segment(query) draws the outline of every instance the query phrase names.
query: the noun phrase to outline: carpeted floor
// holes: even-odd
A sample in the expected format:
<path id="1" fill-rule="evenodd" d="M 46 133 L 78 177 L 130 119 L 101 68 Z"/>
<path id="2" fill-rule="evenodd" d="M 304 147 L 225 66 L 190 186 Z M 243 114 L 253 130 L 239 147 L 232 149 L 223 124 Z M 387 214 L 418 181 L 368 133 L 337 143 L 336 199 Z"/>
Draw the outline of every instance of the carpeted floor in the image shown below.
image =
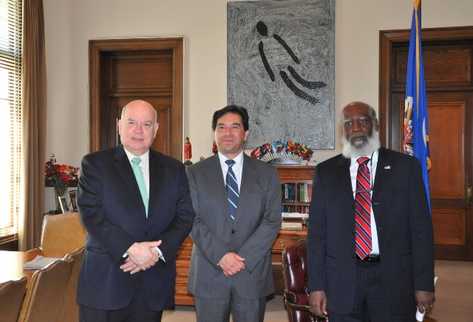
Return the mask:
<path id="1" fill-rule="evenodd" d="M 473 322 L 473 262 L 443 261 L 436 261 L 436 274 L 439 278 L 437 283 L 436 294 L 436 302 L 430 316 L 429 322 Z M 277 296 L 268 302 L 266 310 L 265 321 L 270 322 L 288 322 L 287 317 L 281 296 Z M 168 311 L 164 313 L 163 322 L 196 322 L 195 313 L 192 307 L 183 307 L 179 306 L 173 311 Z"/>

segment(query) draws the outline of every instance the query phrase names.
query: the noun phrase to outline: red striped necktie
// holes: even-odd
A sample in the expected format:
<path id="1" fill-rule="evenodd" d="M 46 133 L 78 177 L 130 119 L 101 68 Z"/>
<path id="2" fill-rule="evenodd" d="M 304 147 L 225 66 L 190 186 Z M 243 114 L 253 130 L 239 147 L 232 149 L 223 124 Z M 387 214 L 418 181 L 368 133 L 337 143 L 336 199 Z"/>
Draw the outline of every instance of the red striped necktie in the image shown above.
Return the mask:
<path id="1" fill-rule="evenodd" d="M 371 198 L 371 190 L 370 171 L 367 164 L 370 159 L 367 157 L 361 157 L 357 159 L 359 165 L 357 174 L 355 200 L 355 252 L 358 257 L 363 260 L 372 252 L 372 245 L 371 228 L 370 224 L 372 203 Z"/>

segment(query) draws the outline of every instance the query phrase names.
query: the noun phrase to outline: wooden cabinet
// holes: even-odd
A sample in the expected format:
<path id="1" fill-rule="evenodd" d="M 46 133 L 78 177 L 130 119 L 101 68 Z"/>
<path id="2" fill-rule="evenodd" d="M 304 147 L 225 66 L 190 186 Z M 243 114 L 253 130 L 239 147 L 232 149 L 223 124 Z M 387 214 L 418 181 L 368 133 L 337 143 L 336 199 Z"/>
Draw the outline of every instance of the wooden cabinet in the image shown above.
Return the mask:
<path id="1" fill-rule="evenodd" d="M 188 274 L 190 265 L 190 261 L 192 248 L 192 239 L 189 237 L 187 237 L 181 247 L 178 253 L 176 260 L 176 280 L 175 301 L 176 305 L 193 305 L 193 299 L 192 295 L 188 293 L 187 288 Z"/>
<path id="2" fill-rule="evenodd" d="M 193 298 L 187 291 L 187 287 L 188 273 L 190 265 L 190 259 L 192 247 L 192 241 L 189 236 L 184 242 L 180 249 L 177 257 L 176 266 L 177 272 L 175 301 L 176 305 L 193 305 Z M 283 286 L 281 261 L 283 249 L 289 245 L 301 239 L 305 239 L 307 234 L 305 226 L 302 230 L 281 230 L 278 235 L 272 247 L 273 274 L 275 282 L 276 293 L 281 293 Z M 278 166 L 277 169 L 282 184 L 287 183 L 312 183 L 312 179 L 314 174 L 314 167 L 310 166 Z M 307 205 L 310 203 L 306 202 L 300 205 Z"/>

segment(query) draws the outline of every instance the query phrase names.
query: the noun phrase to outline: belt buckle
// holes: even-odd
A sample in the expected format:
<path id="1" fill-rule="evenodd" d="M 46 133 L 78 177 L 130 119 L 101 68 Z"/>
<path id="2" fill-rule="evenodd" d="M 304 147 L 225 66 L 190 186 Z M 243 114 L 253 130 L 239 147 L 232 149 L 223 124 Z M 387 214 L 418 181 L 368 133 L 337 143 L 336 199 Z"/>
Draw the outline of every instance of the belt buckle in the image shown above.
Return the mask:
<path id="1" fill-rule="evenodd" d="M 369 255 L 362 259 L 360 257 L 356 256 L 354 257 L 361 263 L 378 263 L 380 260 L 380 255 Z"/>
<path id="2" fill-rule="evenodd" d="M 369 255 L 362 261 L 373 263 L 375 263 L 380 261 L 380 255 Z"/>

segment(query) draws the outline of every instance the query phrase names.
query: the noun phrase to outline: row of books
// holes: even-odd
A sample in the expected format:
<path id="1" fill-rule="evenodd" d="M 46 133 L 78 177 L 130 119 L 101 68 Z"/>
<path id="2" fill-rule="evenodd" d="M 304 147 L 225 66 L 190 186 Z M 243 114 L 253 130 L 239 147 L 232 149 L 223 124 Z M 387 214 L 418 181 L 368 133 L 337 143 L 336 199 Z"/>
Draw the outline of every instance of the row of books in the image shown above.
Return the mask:
<path id="1" fill-rule="evenodd" d="M 291 205 L 283 204 L 282 209 L 282 213 L 293 213 L 308 214 L 309 212 L 309 205 Z"/>
<path id="2" fill-rule="evenodd" d="M 285 183 L 281 185 L 282 191 L 282 196 L 283 202 L 307 202 L 307 203 L 311 201 L 312 191 L 312 183 Z"/>
<path id="3" fill-rule="evenodd" d="M 306 226 L 309 217 L 309 213 L 289 212 L 283 212 L 282 214 L 282 218 L 283 220 L 281 225 L 281 229 L 287 230 L 291 230 L 302 231 L 305 224 Z"/>

